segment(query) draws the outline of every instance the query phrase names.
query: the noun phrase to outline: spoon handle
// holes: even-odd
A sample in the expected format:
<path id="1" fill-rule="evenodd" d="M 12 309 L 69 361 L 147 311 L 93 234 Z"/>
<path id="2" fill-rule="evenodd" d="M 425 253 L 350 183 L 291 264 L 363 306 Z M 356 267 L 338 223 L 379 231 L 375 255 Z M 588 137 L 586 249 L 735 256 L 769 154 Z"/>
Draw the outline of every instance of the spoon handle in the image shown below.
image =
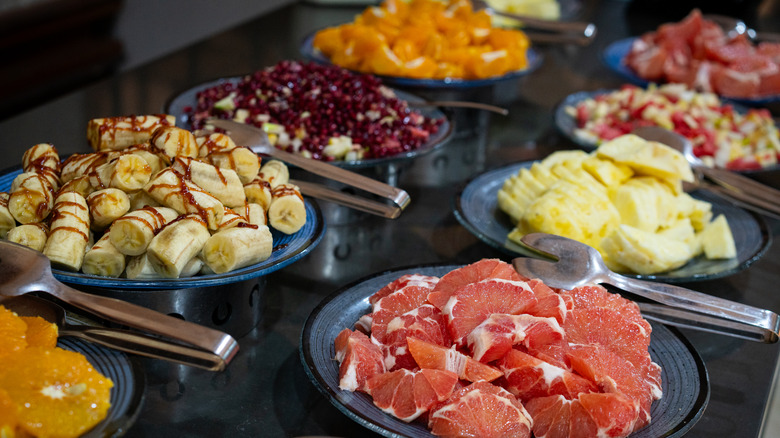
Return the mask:
<path id="1" fill-rule="evenodd" d="M 82 292 L 58 282 L 49 287 L 46 291 L 65 302 L 104 319 L 143 331 L 175 339 L 210 352 L 219 357 L 222 363 L 217 369 L 222 370 L 238 352 L 238 342 L 227 334 L 207 327 L 183 320 L 137 305 L 117 299 Z"/>
<path id="2" fill-rule="evenodd" d="M 609 283 L 624 290 L 665 305 L 651 307 L 653 313 L 659 316 L 685 323 L 687 327 L 702 328 L 719 332 L 767 343 L 777 342 L 780 328 L 780 319 L 776 313 L 702 293 L 678 286 L 635 279 L 611 273 Z"/>

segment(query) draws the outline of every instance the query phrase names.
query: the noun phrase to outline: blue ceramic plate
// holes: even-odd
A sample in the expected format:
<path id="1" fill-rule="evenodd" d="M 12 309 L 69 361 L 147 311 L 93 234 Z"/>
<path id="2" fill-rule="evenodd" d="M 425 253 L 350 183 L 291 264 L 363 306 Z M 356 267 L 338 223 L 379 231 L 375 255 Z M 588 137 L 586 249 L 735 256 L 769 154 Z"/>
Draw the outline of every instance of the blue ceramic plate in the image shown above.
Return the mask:
<path id="1" fill-rule="evenodd" d="M 682 267 L 668 272 L 651 275 L 627 274 L 631 277 L 668 283 L 679 283 L 714 279 L 734 274 L 746 268 L 761 257 L 771 245 L 772 238 L 766 223 L 759 216 L 734 206 L 704 191 L 698 191 L 691 194 L 696 198 L 711 203 L 714 217 L 722 213 L 730 225 L 736 244 L 737 258 L 725 260 L 708 260 L 702 256 L 695 258 Z M 461 224 L 481 240 L 512 257 L 533 255 L 519 244 L 507 240 L 507 236 L 513 227 L 508 216 L 497 207 L 497 193 L 506 179 L 515 174 L 523 167 L 530 167 L 534 162 L 523 162 L 486 172 L 471 180 L 455 198 L 454 212 Z"/>
<path id="2" fill-rule="evenodd" d="M 628 38 L 616 41 L 608 45 L 604 50 L 602 54 L 602 59 L 607 66 L 628 81 L 639 86 L 646 87 L 650 82 L 640 77 L 624 63 L 625 56 L 629 53 L 633 43 L 636 38 Z M 759 106 L 774 102 L 780 101 L 780 95 L 749 99 L 747 98 L 736 98 L 721 96 L 722 99 L 727 100 L 749 106 Z"/>
<path id="3" fill-rule="evenodd" d="M 453 132 L 453 126 L 442 111 L 434 107 L 413 108 L 425 116 L 431 118 L 442 119 L 443 121 L 436 133 L 430 136 L 427 142 L 417 149 L 389 157 L 356 161 L 334 161 L 328 163 L 337 166 L 352 169 L 371 167 L 411 159 L 425 154 L 445 144 L 450 138 Z M 175 116 L 177 126 L 191 130 L 190 109 L 197 107 L 197 94 L 203 90 L 227 83 L 238 83 L 244 76 L 221 78 L 197 85 L 178 94 L 168 101 L 164 110 L 167 114 Z M 422 101 L 422 99 L 409 93 L 398 90 L 393 90 L 398 98 L 409 102 Z"/>
<path id="4" fill-rule="evenodd" d="M 60 281 L 73 285 L 81 285 L 128 290 L 166 290 L 204 287 L 237 282 L 266 275 L 278 270 L 298 260 L 314 249 L 321 239 L 325 230 L 325 224 L 320 210 L 316 203 L 305 198 L 307 219 L 304 227 L 294 234 L 288 235 L 277 231 L 271 228 L 274 246 L 271 256 L 267 259 L 257 264 L 222 274 L 201 275 L 189 278 L 169 279 L 139 280 L 123 278 L 112 278 L 85 274 L 53 269 L 54 276 Z M 0 191 L 8 191 L 14 178 L 22 171 L 18 167 L 7 171 L 0 176 Z"/>
<path id="5" fill-rule="evenodd" d="M 426 427 L 418 422 L 406 423 L 385 413 L 373 405 L 370 396 L 363 393 L 339 390 L 339 364 L 335 359 L 334 339 L 343 328 L 354 328 L 354 323 L 363 315 L 370 312 L 369 297 L 383 286 L 404 274 L 414 273 L 439 277 L 460 266 L 435 265 L 401 269 L 377 274 L 361 280 L 330 295 L 313 311 L 307 320 L 301 335 L 300 354 L 307 374 L 317 388 L 336 407 L 349 418 L 376 433 L 389 437 L 432 437 Z M 652 322 L 653 331 L 649 350 L 652 360 L 662 367 L 662 383 L 663 397 L 651 406 L 652 423 L 630 436 L 634 438 L 681 437 L 698 421 L 709 401 L 710 390 L 708 376 L 704 362 L 694 348 L 678 331 Z"/>
<path id="6" fill-rule="evenodd" d="M 531 48 L 527 51 L 528 64 L 526 68 L 508 73 L 504 75 L 490 78 L 469 80 L 463 79 L 419 79 L 394 76 L 390 76 L 376 75 L 387 85 L 400 87 L 432 89 L 464 89 L 491 86 L 501 82 L 517 79 L 534 71 L 542 64 L 543 56 Z M 304 57 L 312 61 L 324 64 L 331 64 L 330 60 L 318 50 L 313 47 L 313 39 L 316 32 L 313 32 L 304 39 L 301 45 L 300 50 Z"/>
<path id="7" fill-rule="evenodd" d="M 111 405 L 105 419 L 99 423 L 82 437 L 93 438 L 122 436 L 136 420 L 143 402 L 145 389 L 145 378 L 140 368 L 132 362 L 124 353 L 74 338 L 62 337 L 58 340 L 57 347 L 83 354 L 90 363 L 98 372 L 111 379 L 114 385 L 111 391 L 110 400 Z"/>

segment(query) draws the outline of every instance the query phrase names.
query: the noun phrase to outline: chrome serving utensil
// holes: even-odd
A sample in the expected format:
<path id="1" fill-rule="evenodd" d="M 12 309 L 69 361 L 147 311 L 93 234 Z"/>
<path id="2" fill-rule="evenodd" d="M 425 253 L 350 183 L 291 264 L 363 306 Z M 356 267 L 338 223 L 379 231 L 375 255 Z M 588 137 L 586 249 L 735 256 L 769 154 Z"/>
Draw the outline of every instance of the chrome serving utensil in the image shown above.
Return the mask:
<path id="1" fill-rule="evenodd" d="M 548 258 L 548 260 L 522 257 L 513 259 L 513 266 L 520 274 L 530 278 L 538 278 L 551 287 L 569 290 L 582 285 L 597 283 L 608 284 L 641 297 L 655 301 L 660 304 L 639 303 L 642 313 L 649 319 L 672 325 L 717 333 L 767 343 L 777 342 L 780 328 L 780 318 L 773 312 L 705 294 L 678 286 L 635 279 L 618 274 L 607 268 L 597 250 L 580 242 L 560 236 L 542 233 L 533 233 L 522 237 L 521 242 L 534 251 Z"/>
<path id="2" fill-rule="evenodd" d="M 389 205 L 361 197 L 349 195 L 319 186 L 316 192 L 312 191 L 314 184 L 299 185 L 304 194 L 324 196 L 322 199 L 338 202 L 350 207 L 388 218 L 397 218 L 410 202 L 410 198 L 407 192 L 403 190 L 353 172 L 319 161 L 307 158 L 280 150 L 271 144 L 266 133 L 261 129 L 254 126 L 229 120 L 209 118 L 207 124 L 226 130 L 233 140 L 238 144 L 247 146 L 256 153 L 267 155 L 293 165 L 320 176 L 334 180 L 379 196 L 392 201 L 394 205 Z"/>
<path id="3" fill-rule="evenodd" d="M 742 207 L 771 217 L 780 218 L 780 191 L 732 171 L 709 167 L 693 154 L 693 148 L 691 142 L 685 137 L 675 132 L 657 126 L 637 127 L 632 133 L 650 141 L 656 141 L 681 151 L 698 177 L 697 186 L 722 197 Z M 716 184 L 711 184 L 706 181 L 711 181 Z"/>
<path id="4" fill-rule="evenodd" d="M 211 369 L 218 371 L 224 369 L 238 352 L 239 346 L 236 340 L 229 335 L 219 331 L 163 314 L 153 310 L 117 299 L 85 293 L 72 288 L 59 281 L 53 276 L 49 259 L 42 253 L 9 241 L 0 241 L 0 302 L 9 297 L 16 297 L 32 292 L 44 292 L 78 308 L 104 319 L 136 329 L 176 340 L 200 349 L 212 356 L 215 364 Z"/>
<path id="5" fill-rule="evenodd" d="M 58 336 L 69 337 L 74 337 L 120 351 L 152 358 L 165 360 L 214 371 L 222 368 L 224 361 L 215 354 L 130 330 L 68 323 L 66 316 L 66 310 L 59 305 L 46 299 L 29 295 L 24 295 L 5 299 L 1 304 L 21 316 L 39 316 L 49 322 L 58 325 Z"/>
<path id="6" fill-rule="evenodd" d="M 742 34 L 746 35 L 750 39 L 756 41 L 780 42 L 780 34 L 767 32 L 759 32 L 747 26 L 745 22 L 736 18 L 728 16 L 716 14 L 704 14 L 702 18 L 712 21 L 718 25 L 731 37 Z"/>
<path id="7" fill-rule="evenodd" d="M 524 15 L 502 12 L 491 7 L 483 0 L 471 0 L 472 4 L 474 10 L 485 10 L 489 13 L 495 15 L 517 20 L 521 22 L 523 30 L 532 41 L 539 43 L 575 43 L 581 45 L 588 45 L 594 40 L 597 33 L 597 28 L 595 24 L 583 22 L 570 22 L 546 20 Z M 532 30 L 538 30 L 543 32 L 532 32 Z"/>

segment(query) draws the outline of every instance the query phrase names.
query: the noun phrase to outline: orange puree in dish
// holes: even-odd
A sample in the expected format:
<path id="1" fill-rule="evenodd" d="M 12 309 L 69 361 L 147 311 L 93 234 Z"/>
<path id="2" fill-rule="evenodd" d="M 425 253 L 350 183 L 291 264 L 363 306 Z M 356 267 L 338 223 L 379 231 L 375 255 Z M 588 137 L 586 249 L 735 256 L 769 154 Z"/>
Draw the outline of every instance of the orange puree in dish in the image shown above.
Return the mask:
<path id="1" fill-rule="evenodd" d="M 313 40 L 313 47 L 329 58 L 333 63 L 350 70 L 381 75 L 426 79 L 480 79 L 499 76 L 525 68 L 527 64 L 526 53 L 530 42 L 522 31 L 492 27 L 490 16 L 484 11 L 475 12 L 468 0 L 450 0 L 446 2 L 435 0 L 386 0 L 380 6 L 368 7 L 350 23 L 318 31 Z"/>

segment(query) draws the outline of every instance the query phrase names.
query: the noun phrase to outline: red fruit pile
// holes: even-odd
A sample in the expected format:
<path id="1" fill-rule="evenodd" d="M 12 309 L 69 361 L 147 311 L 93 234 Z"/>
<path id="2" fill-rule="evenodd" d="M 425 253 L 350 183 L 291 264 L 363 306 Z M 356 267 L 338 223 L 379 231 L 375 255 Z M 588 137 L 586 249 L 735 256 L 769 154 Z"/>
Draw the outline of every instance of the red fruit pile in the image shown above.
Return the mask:
<path id="1" fill-rule="evenodd" d="M 435 436 L 523 437 L 544 436 L 548 438 L 609 436 L 624 437 L 649 423 L 651 402 L 661 397 L 661 368 L 651 360 L 648 350 L 652 328 L 641 316 L 637 305 L 599 286 L 585 286 L 569 291 L 548 288 L 540 280 L 521 278 L 508 263 L 495 259 L 484 259 L 437 277 L 405 274 L 376 292 L 369 300 L 373 310 L 356 322 L 356 330 L 344 329 L 335 340 L 336 359 L 339 363 L 340 389 L 366 392 L 381 410 L 404 421 L 423 421 Z"/>
<path id="2" fill-rule="evenodd" d="M 646 33 L 635 41 L 625 59 L 625 63 L 640 77 L 650 81 L 683 83 L 693 88 L 735 98 L 758 98 L 780 94 L 780 43 L 761 42 L 755 45 L 743 34 L 730 38 L 719 25 L 704 18 L 699 10 L 695 9 L 681 22 L 663 24 L 655 31 Z"/>

